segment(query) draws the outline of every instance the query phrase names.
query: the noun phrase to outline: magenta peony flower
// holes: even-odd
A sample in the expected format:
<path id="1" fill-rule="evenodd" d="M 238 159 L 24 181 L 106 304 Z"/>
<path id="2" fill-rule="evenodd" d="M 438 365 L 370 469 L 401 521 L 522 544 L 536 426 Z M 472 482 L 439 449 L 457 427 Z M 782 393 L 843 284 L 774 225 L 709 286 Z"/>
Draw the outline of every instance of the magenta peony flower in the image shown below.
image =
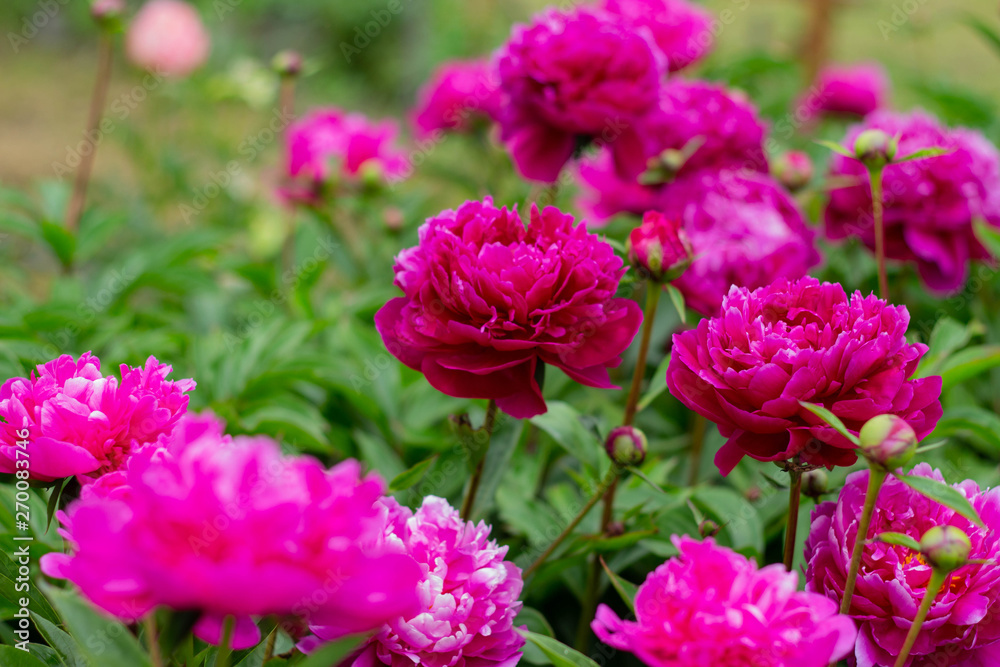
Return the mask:
<path id="1" fill-rule="evenodd" d="M 865 63 L 849 66 L 829 66 L 820 72 L 814 84 L 798 103 L 798 107 L 806 117 L 812 118 L 825 114 L 837 114 L 853 116 L 865 116 L 886 106 L 890 87 L 889 79 L 881 65 L 874 63 Z"/>
<path id="2" fill-rule="evenodd" d="M 601 5 L 603 9 L 620 16 L 633 27 L 650 30 L 657 45 L 667 58 L 668 70 L 672 72 L 680 70 L 705 57 L 712 48 L 714 39 L 712 28 L 713 17 L 706 9 L 685 0 L 604 0 Z"/>
<path id="3" fill-rule="evenodd" d="M 1000 664 L 1000 566 L 997 561 L 1000 550 L 1000 488 L 982 492 L 974 482 L 966 481 L 954 486 L 975 506 L 987 527 L 981 528 L 947 508 L 931 500 L 890 475 L 880 492 L 867 539 L 884 532 L 906 533 L 919 541 L 924 532 L 936 525 L 954 525 L 967 532 L 972 544 L 971 559 L 986 559 L 985 563 L 967 565 L 954 572 L 931 608 L 906 667 L 985 667 Z M 904 547 L 869 542 L 865 547 L 850 612 L 861 628 L 854 657 L 858 667 L 893 665 L 926 591 L 931 569 L 920 555 Z M 823 502 L 813 512 L 811 530 L 806 542 L 807 589 L 840 601 L 857 534 L 859 517 L 863 508 L 869 473 L 866 469 L 850 475 L 836 502 Z M 941 473 L 922 462 L 910 473 L 943 481 Z"/>
<path id="4" fill-rule="evenodd" d="M 156 606 L 202 611 L 203 617 L 196 629 L 206 641 L 218 641 L 223 617 L 277 614 L 298 616 L 349 632 L 370 630 L 399 614 L 412 614 L 417 610 L 416 585 L 421 573 L 413 560 L 385 541 L 386 512 L 376 504 L 385 488 L 378 476 L 361 477 L 359 463 L 350 460 L 328 470 L 309 457 L 283 457 L 277 443 L 263 437 L 223 437 L 220 426 L 202 419 L 184 425 L 157 447 L 148 447 L 133 455 L 126 470 L 111 480 L 92 485 L 58 517 L 65 527 L 61 532 L 72 546 L 71 554 L 52 553 L 42 557 L 42 569 L 47 575 L 72 580 L 95 605 L 120 618 L 131 621 L 140 618 Z M 256 627 L 245 618 L 239 627 L 237 646 L 253 645 L 260 639 Z"/>
<path id="5" fill-rule="evenodd" d="M 102 376 L 99 359 L 88 352 L 76 360 L 67 354 L 38 367 L 29 378 L 13 378 L 5 382 L 0 391 L 0 473 L 14 473 L 18 468 L 18 443 L 27 440 L 26 450 L 30 457 L 28 470 L 32 479 L 46 481 L 77 475 L 97 476 L 120 468 L 135 451 L 170 431 L 187 409 L 189 392 L 195 388 L 194 380 L 167 381 L 166 377 L 173 369 L 149 356 L 145 367 L 120 366 L 122 379 Z M 23 429 L 29 432 L 27 439 L 17 436 Z"/>
<path id="6" fill-rule="evenodd" d="M 406 156 L 394 143 L 399 128 L 393 120 L 373 121 L 358 113 L 347 113 L 332 107 L 312 111 L 291 125 L 287 134 L 287 162 L 288 176 L 301 186 L 293 189 L 288 194 L 292 199 L 315 200 L 326 183 L 337 179 L 358 180 L 369 171 L 376 173 L 380 178 L 397 180 L 406 176 L 407 164 Z"/>
<path id="7" fill-rule="evenodd" d="M 796 204 L 786 191 L 769 176 L 755 173 L 702 171 L 690 177 L 679 180 L 665 189 L 658 208 L 669 218 L 681 220 L 694 249 L 695 262 L 674 284 L 682 291 L 689 306 L 695 310 L 709 316 L 717 314 L 724 296 L 732 285 L 753 289 L 767 285 L 779 278 L 798 279 L 821 260 L 813 244 L 814 233 L 808 227 Z"/>
<path id="8" fill-rule="evenodd" d="M 611 218 L 620 213 L 639 215 L 656 208 L 662 187 L 657 186 L 653 187 L 640 184 L 637 179 L 620 177 L 615 171 L 612 155 L 607 151 L 602 151 L 596 155 L 580 160 L 578 167 L 579 179 L 582 185 L 578 205 L 585 213 L 588 219 L 593 221 L 593 226 L 600 227 L 606 225 Z"/>
<path id="9" fill-rule="evenodd" d="M 671 219 L 659 212 L 650 211 L 645 214 L 641 225 L 633 229 L 627 241 L 627 251 L 628 257 L 633 266 L 646 272 L 650 280 L 657 282 L 668 282 L 677 278 L 690 265 L 693 253 L 692 247 L 680 220 Z"/>
<path id="10" fill-rule="evenodd" d="M 444 499 L 428 496 L 415 513 L 389 497 L 382 501 L 389 511 L 390 523 L 388 539 L 401 545 L 420 565 L 424 576 L 419 586 L 420 614 L 392 620 L 347 663 L 345 667 L 370 667 L 374 665 L 441 667 L 512 667 L 518 663 L 525 640 L 512 623 L 522 605 L 518 600 L 523 584 L 519 568 L 505 559 L 508 548 L 489 541 L 490 527 L 484 523 L 465 522 Z M 318 638 L 326 638 L 325 628 L 313 626 Z"/>
<path id="11" fill-rule="evenodd" d="M 991 256 L 975 237 L 972 222 L 978 219 L 1000 228 L 1000 152 L 979 133 L 964 129 L 950 130 L 939 125 L 933 117 L 921 112 L 906 114 L 878 112 L 850 130 L 845 143 L 850 147 L 861 132 L 874 128 L 899 138 L 898 156 L 904 157 L 922 149 L 937 147 L 948 149 L 948 154 L 887 166 L 884 172 L 884 208 L 886 257 L 915 262 L 921 277 L 933 291 L 946 292 L 958 289 L 966 280 L 968 260 L 987 260 Z M 826 232 L 834 240 L 856 235 L 870 248 L 875 248 L 871 194 L 865 169 L 857 160 L 835 154 L 831 163 L 831 177 L 856 179 L 856 184 L 831 191 L 825 214 Z"/>
<path id="12" fill-rule="evenodd" d="M 607 370 L 618 365 L 642 322 L 641 308 L 632 300 L 614 297 L 625 268 L 610 246 L 554 207 L 532 208 L 530 224 L 526 230 L 515 209 L 496 208 L 488 197 L 484 202 L 471 201 L 428 220 L 421 228 L 419 246 L 402 251 L 396 259 L 395 283 L 406 295 L 389 301 L 375 316 L 375 323 L 389 351 L 404 364 L 422 372 L 434 388 L 454 397 L 495 399 L 499 407 L 515 418 L 527 418 L 547 411 L 537 379 L 544 363 L 556 366 L 582 385 L 612 389 Z"/>
<path id="13" fill-rule="evenodd" d="M 424 138 L 439 130 L 465 131 L 474 117 L 479 116 L 494 120 L 500 116 L 499 84 L 497 72 L 490 63 L 481 61 L 454 61 L 445 64 L 436 70 L 431 78 L 419 91 L 417 104 L 411 119 L 417 135 Z"/>
<path id="14" fill-rule="evenodd" d="M 529 26 L 516 26 L 508 43 L 498 52 L 497 61 L 503 105 L 500 121 L 501 135 L 520 173 L 529 179 L 552 182 L 581 145 L 593 141 L 610 147 L 617 170 L 624 176 L 632 177 L 643 170 L 642 149 L 636 129 L 637 122 L 656 107 L 664 70 L 663 56 L 644 29 L 637 31 L 612 14 L 581 7 L 569 12 L 545 11 Z"/>
<path id="15" fill-rule="evenodd" d="M 780 563 L 758 569 L 755 562 L 727 548 L 717 546 L 712 538 L 699 542 L 685 536 L 672 538 L 680 554 L 654 570 L 639 588 L 635 601 L 636 621 L 623 621 L 606 605 L 600 605 L 591 627 L 601 640 L 616 649 L 632 652 L 649 667 L 753 666 L 758 667 L 825 667 L 850 653 L 858 633 L 850 618 L 838 614 L 838 604 L 818 594 L 797 591 L 797 573 L 788 573 Z"/>
<path id="16" fill-rule="evenodd" d="M 754 290 L 732 287 L 717 317 L 700 321 L 697 329 L 675 334 L 667 375 L 668 390 L 686 406 L 718 424 L 721 434 L 729 439 L 714 459 L 723 475 L 728 474 L 746 454 L 760 461 L 784 461 L 797 456 L 805 463 L 830 467 L 853 464 L 857 458 L 853 444 L 798 404 L 800 400 L 825 405 L 855 434 L 868 419 L 881 414 L 896 414 L 907 420 L 920 439 L 932 432 L 943 411 L 940 404 L 941 377 L 910 379 L 928 346 L 907 343 L 905 336 L 910 317 L 905 307 L 890 305 L 874 296 L 863 297 L 859 291 L 849 298 L 840 286 L 807 277 L 797 281 L 782 279 L 767 287 Z"/>
<path id="17" fill-rule="evenodd" d="M 128 27 L 125 39 L 125 53 L 136 66 L 170 77 L 184 77 L 203 65 L 208 57 L 210 49 L 210 38 L 196 9 L 191 5 L 180 0 L 149 0 L 137 13 Z"/>

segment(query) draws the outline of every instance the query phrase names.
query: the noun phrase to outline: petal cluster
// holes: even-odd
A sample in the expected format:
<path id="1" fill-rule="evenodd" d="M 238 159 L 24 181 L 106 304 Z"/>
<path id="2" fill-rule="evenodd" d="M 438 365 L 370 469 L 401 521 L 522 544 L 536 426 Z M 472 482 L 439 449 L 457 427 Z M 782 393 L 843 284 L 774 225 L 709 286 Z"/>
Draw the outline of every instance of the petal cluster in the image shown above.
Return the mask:
<path id="1" fill-rule="evenodd" d="M 986 526 L 982 529 L 960 515 L 917 492 L 891 475 L 880 491 L 867 539 L 884 532 L 904 533 L 918 540 L 931 526 L 952 525 L 961 528 L 972 541 L 971 559 L 986 561 L 969 564 L 952 573 L 931 608 L 905 667 L 976 667 L 996 664 L 1000 656 L 1000 499 L 1000 489 L 982 490 L 971 480 L 954 486 L 973 504 Z M 850 613 L 859 624 L 860 632 L 854 657 L 858 667 L 893 665 L 926 591 L 932 569 L 921 556 L 904 547 L 869 541 L 865 546 Z M 813 511 L 812 526 L 806 543 L 807 589 L 839 600 L 844 588 L 850 557 L 858 536 L 858 520 L 863 507 L 869 472 L 861 471 L 850 475 L 837 500 L 823 503 Z M 944 482 L 940 473 L 923 462 L 910 473 Z"/>
<path id="2" fill-rule="evenodd" d="M 903 157 L 927 148 L 944 148 L 947 154 L 886 166 L 883 178 L 883 193 L 886 257 L 915 263 L 922 278 L 933 291 L 946 292 L 958 289 L 966 279 L 969 261 L 988 259 L 991 255 L 975 237 L 973 222 L 979 220 L 1000 228 L 1000 152 L 980 134 L 972 130 L 944 128 L 936 119 L 922 112 L 905 113 L 877 112 L 849 131 L 845 144 L 851 146 L 862 131 L 876 129 L 899 139 L 897 155 Z M 830 178 L 848 181 L 853 184 L 832 191 L 824 215 L 827 235 L 835 240 L 855 235 L 871 249 L 875 244 L 871 192 L 864 167 L 854 159 L 837 155 L 831 161 Z"/>
<path id="3" fill-rule="evenodd" d="M 171 381 L 166 379 L 172 368 L 150 356 L 144 367 L 120 366 L 121 380 L 101 373 L 99 358 L 86 352 L 77 360 L 66 354 L 39 367 L 27 378 L 13 378 L 5 382 L 0 391 L 0 472 L 12 473 L 16 470 L 18 433 L 28 430 L 29 473 L 32 479 L 47 481 L 75 475 L 95 476 L 121 468 L 132 453 L 170 431 L 188 408 L 188 391 L 194 390 L 195 382 L 189 379 Z"/>
<path id="4" fill-rule="evenodd" d="M 625 268 L 610 246 L 554 207 L 532 208 L 530 223 L 526 229 L 516 211 L 495 207 L 490 199 L 468 202 L 428 220 L 421 228 L 419 245 L 401 252 L 395 262 L 395 283 L 406 295 L 389 301 L 375 316 L 376 325 L 389 351 L 406 365 L 422 372 L 436 389 L 455 397 L 495 399 L 499 407 L 515 418 L 528 418 L 547 410 L 537 379 L 543 363 L 556 366 L 577 381 L 588 386 L 612 389 L 607 368 L 616 367 L 642 322 L 641 310 L 633 300 L 614 297 Z"/>
<path id="5" fill-rule="evenodd" d="M 910 317 L 905 307 L 890 305 L 872 295 L 865 298 L 859 291 L 848 297 L 841 286 L 806 277 L 797 281 L 779 280 L 767 287 L 754 290 L 732 287 L 718 316 L 700 321 L 697 329 L 675 334 L 666 380 L 671 393 L 691 409 L 714 421 L 727 441 L 715 458 L 720 471 L 726 475 L 745 455 L 761 461 L 782 461 L 798 457 L 805 463 L 830 467 L 853 464 L 857 458 L 853 444 L 798 403 L 804 401 L 823 405 L 841 419 L 849 430 L 856 434 L 867 420 L 879 414 L 896 414 L 907 420 L 920 439 L 931 432 L 941 415 L 941 377 L 911 379 L 927 346 L 908 343 L 905 336 Z"/>
<path id="6" fill-rule="evenodd" d="M 827 667 L 852 651 L 858 631 L 849 617 L 838 614 L 837 603 L 823 596 L 797 590 L 797 574 L 788 572 L 779 564 L 758 568 L 753 561 L 708 539 L 703 542 L 676 536 L 672 539 L 680 554 L 654 570 L 639 589 L 635 601 L 636 621 L 621 620 L 609 607 L 601 605 L 591 626 L 600 639 L 614 648 L 631 652 L 649 667 L 701 667 L 707 665 L 753 665 L 757 667 Z"/>
<path id="7" fill-rule="evenodd" d="M 207 60 L 210 49 L 210 37 L 196 9 L 191 5 L 181 0 L 151 0 L 142 6 L 129 25 L 125 40 L 125 52 L 133 64 L 161 75 L 183 77 L 200 67 Z"/>
<path id="8" fill-rule="evenodd" d="M 712 29 L 713 16 L 706 9 L 685 0 L 604 0 L 600 6 L 607 11 L 620 16 L 628 23 L 636 28 L 644 28 L 650 31 L 656 44 L 666 57 L 670 73 L 678 71 L 702 59 L 711 51 L 714 41 Z"/>
<path id="9" fill-rule="evenodd" d="M 890 85 L 888 76 L 880 65 L 871 62 L 850 66 L 829 66 L 820 72 L 814 84 L 798 104 L 804 116 L 812 118 L 825 114 L 831 114 L 863 117 L 886 106 Z"/>
<path id="10" fill-rule="evenodd" d="M 429 81 L 420 89 L 416 106 L 411 119 L 418 136 L 424 139 L 436 131 L 465 131 L 475 116 L 496 119 L 500 114 L 499 83 L 497 74 L 491 63 L 482 61 L 451 61 L 436 70 Z"/>

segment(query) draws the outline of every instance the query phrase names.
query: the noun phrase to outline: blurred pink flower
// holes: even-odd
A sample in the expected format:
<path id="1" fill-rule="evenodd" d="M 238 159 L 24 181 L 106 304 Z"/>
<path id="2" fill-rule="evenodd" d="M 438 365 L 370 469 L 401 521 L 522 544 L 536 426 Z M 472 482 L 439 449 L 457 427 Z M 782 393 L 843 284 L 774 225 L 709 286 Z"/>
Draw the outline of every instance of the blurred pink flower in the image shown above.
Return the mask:
<path id="1" fill-rule="evenodd" d="M 482 61 L 451 61 L 438 68 L 427 83 L 420 89 L 416 106 L 410 118 L 419 138 L 424 138 L 439 130 L 466 131 L 474 117 L 484 117 L 493 121 L 499 116 L 500 108 L 498 75 L 491 63 Z"/>
<path id="2" fill-rule="evenodd" d="M 858 632 L 850 618 L 838 614 L 838 604 L 821 595 L 797 591 L 797 575 L 776 564 L 757 569 L 755 562 L 727 548 L 717 546 L 712 538 L 700 543 L 688 537 L 672 537 L 679 554 L 653 571 L 639 588 L 635 601 L 636 621 L 623 621 L 608 607 L 601 604 L 591 627 L 600 639 L 612 647 L 632 653 L 649 667 L 753 666 L 758 667 L 825 667 L 851 653 Z"/>
<path id="3" fill-rule="evenodd" d="M 184 77 L 205 63 L 210 50 L 210 38 L 196 9 L 191 5 L 181 0 L 149 0 L 134 17 L 128 27 L 125 40 L 126 56 L 137 66 L 170 77 Z"/>
<path id="4" fill-rule="evenodd" d="M 812 118 L 825 114 L 838 114 L 852 116 L 865 116 L 886 106 L 890 87 L 889 79 L 881 65 L 874 63 L 865 63 L 849 66 L 829 66 L 821 71 L 813 85 L 797 103 L 802 115 Z"/>
<path id="5" fill-rule="evenodd" d="M 875 128 L 899 139 L 898 156 L 905 157 L 919 150 L 936 147 L 946 149 L 947 154 L 886 166 L 883 174 L 885 249 L 887 258 L 913 262 L 928 287 L 939 293 L 954 291 L 963 285 L 967 277 L 969 261 L 990 259 L 990 252 L 977 240 L 972 223 L 979 220 L 1000 229 L 1000 151 L 979 133 L 972 130 L 944 128 L 930 115 L 919 111 L 906 114 L 879 112 L 871 115 L 848 132 L 845 144 L 851 148 L 860 133 Z M 852 185 L 832 190 L 824 216 L 827 235 L 834 240 L 857 235 L 870 249 L 875 247 L 871 192 L 865 167 L 855 159 L 834 154 L 830 168 L 830 178 L 853 181 Z"/>
<path id="6" fill-rule="evenodd" d="M 533 209 L 527 230 L 515 210 L 495 207 L 489 197 L 482 202 L 471 201 L 428 220 L 420 229 L 420 245 L 402 251 L 395 260 L 395 283 L 406 295 L 389 301 L 374 317 L 388 351 L 408 366 L 423 373 L 432 386 L 446 394 L 457 397 L 495 399 L 499 407 L 515 418 L 528 418 L 547 410 L 537 379 L 544 363 L 556 366 L 582 385 L 614 389 L 607 372 L 621 362 L 620 354 L 629 346 L 643 320 L 641 310 L 634 300 L 614 297 L 625 268 L 610 245 L 555 208 Z"/>
<path id="7" fill-rule="evenodd" d="M 657 45 L 666 56 L 670 72 L 681 70 L 706 56 L 712 49 L 714 38 L 712 30 L 713 16 L 709 11 L 699 5 L 682 0 L 604 0 L 601 4 L 602 8 L 625 19 L 632 27 L 649 29 Z"/>
<path id="8" fill-rule="evenodd" d="M 867 540 L 883 532 L 904 533 L 919 541 L 925 531 L 937 525 L 959 526 L 972 539 L 971 559 L 985 559 L 985 563 L 967 565 L 954 572 L 932 606 L 905 667 L 988 667 L 1000 663 L 1000 488 L 983 491 L 970 480 L 954 485 L 973 505 L 986 525 L 981 529 L 962 516 L 915 491 L 891 475 L 880 491 Z M 869 541 L 865 545 L 851 611 L 861 630 L 853 658 L 858 667 L 893 665 L 926 591 L 931 569 L 920 555 L 904 547 Z M 806 543 L 807 589 L 835 600 L 841 599 L 866 493 L 869 472 L 865 470 L 850 474 L 836 502 L 823 502 L 813 511 L 812 524 Z M 921 462 L 909 474 L 945 481 L 940 473 Z"/>
<path id="9" fill-rule="evenodd" d="M 577 8 L 566 13 L 550 9 L 538 16 L 530 26 L 515 26 L 510 39 L 496 55 L 502 96 L 501 135 L 520 173 L 531 180 L 553 182 L 580 146 L 593 142 L 609 146 L 617 170 L 624 176 L 633 177 L 643 170 L 642 147 L 636 132 L 636 123 L 656 107 L 664 71 L 664 58 L 646 30 L 634 30 L 618 16 L 589 8 Z"/>
<path id="10" fill-rule="evenodd" d="M 714 459 L 723 475 L 728 474 L 745 455 L 761 461 L 784 461 L 797 457 L 807 464 L 828 466 L 851 465 L 858 459 L 852 443 L 799 404 L 799 400 L 821 404 L 835 414 L 855 435 L 870 418 L 883 414 L 903 416 L 921 439 L 932 432 L 942 414 L 940 376 L 911 379 L 928 346 L 906 342 L 909 314 L 904 306 L 892 306 L 872 295 L 866 297 L 857 291 L 849 299 L 841 286 L 806 277 L 794 282 L 784 279 L 757 290 L 733 287 L 723 302 L 721 315 L 701 321 L 696 329 L 673 335 L 673 352 L 666 372 L 669 392 L 693 411 L 716 423 L 727 440 Z"/>
<path id="11" fill-rule="evenodd" d="M 189 392 L 196 387 L 191 379 L 172 381 L 165 380 L 173 368 L 149 357 L 144 367 L 120 366 L 121 379 L 102 376 L 99 359 L 88 352 L 76 360 L 67 354 L 38 367 L 28 378 L 13 378 L 6 381 L 0 390 L 0 471 L 13 474 L 19 468 L 18 442 L 27 440 L 26 453 L 30 456 L 28 470 L 32 479 L 47 481 L 75 475 L 97 476 L 120 468 L 139 449 L 169 432 L 187 409 Z M 18 431 L 28 430 L 28 438 L 18 437 Z"/>

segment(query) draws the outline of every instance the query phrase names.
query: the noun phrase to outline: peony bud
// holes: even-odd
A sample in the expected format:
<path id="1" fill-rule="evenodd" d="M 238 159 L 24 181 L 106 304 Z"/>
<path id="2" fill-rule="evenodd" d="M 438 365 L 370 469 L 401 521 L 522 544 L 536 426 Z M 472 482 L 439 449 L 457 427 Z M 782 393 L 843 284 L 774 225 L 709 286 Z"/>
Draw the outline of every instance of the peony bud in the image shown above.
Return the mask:
<path id="1" fill-rule="evenodd" d="M 828 475 L 825 469 L 819 468 L 803 473 L 801 483 L 802 494 L 817 501 L 828 491 Z"/>
<path id="2" fill-rule="evenodd" d="M 911 460 L 915 453 L 917 445 L 917 437 L 911 426 L 901 417 L 886 414 L 874 417 L 863 425 L 859 434 L 860 446 L 869 461 L 889 471 L 899 468 Z"/>
<path id="3" fill-rule="evenodd" d="M 952 525 L 934 526 L 925 533 L 920 541 L 920 553 L 931 566 L 944 572 L 951 572 L 965 565 L 971 552 L 971 542 L 968 536 L 962 529 Z"/>
<path id="4" fill-rule="evenodd" d="M 689 239 L 680 221 L 667 218 L 664 214 L 654 211 L 650 211 L 644 214 L 642 224 L 631 232 L 627 242 L 627 252 L 629 260 L 636 269 L 647 272 L 650 280 L 657 282 L 669 282 L 680 276 L 690 264 L 693 258 L 693 250 Z"/>
<path id="5" fill-rule="evenodd" d="M 397 207 L 390 206 L 383 210 L 383 219 L 386 229 L 394 233 L 401 231 L 405 224 L 405 217 L 403 211 Z"/>
<path id="6" fill-rule="evenodd" d="M 721 528 L 718 523 L 710 519 L 704 519 L 699 525 L 698 530 L 702 538 L 708 538 L 715 537 L 720 532 Z"/>
<path id="7" fill-rule="evenodd" d="M 184 77 L 205 63 L 210 50 L 210 38 L 196 9 L 191 5 L 180 0 L 149 0 L 139 11 L 131 22 L 126 35 L 125 48 L 128 58 L 139 67 L 171 77 Z"/>
<path id="8" fill-rule="evenodd" d="M 855 140 L 854 149 L 855 157 L 871 169 L 880 169 L 894 160 L 897 150 L 897 141 L 881 130 L 865 130 Z"/>
<path id="9" fill-rule="evenodd" d="M 298 52 L 291 50 L 285 50 L 276 54 L 272 61 L 272 68 L 280 75 L 286 77 L 293 77 L 298 75 L 302 72 L 303 62 L 302 56 Z"/>
<path id="10" fill-rule="evenodd" d="M 91 16 L 97 23 L 103 26 L 108 26 L 116 23 L 123 13 L 125 9 L 125 5 L 124 0 L 94 0 L 91 4 Z"/>
<path id="11" fill-rule="evenodd" d="M 813 176 L 813 168 L 812 161 L 806 153 L 799 151 L 788 151 L 775 160 L 772 165 L 772 175 L 791 192 L 797 191 L 809 184 Z"/>
<path id="12" fill-rule="evenodd" d="M 647 439 L 643 432 L 635 427 L 627 426 L 621 426 L 612 430 L 606 440 L 605 447 L 608 455 L 616 465 L 624 467 L 640 465 L 644 461 L 648 447 Z"/>

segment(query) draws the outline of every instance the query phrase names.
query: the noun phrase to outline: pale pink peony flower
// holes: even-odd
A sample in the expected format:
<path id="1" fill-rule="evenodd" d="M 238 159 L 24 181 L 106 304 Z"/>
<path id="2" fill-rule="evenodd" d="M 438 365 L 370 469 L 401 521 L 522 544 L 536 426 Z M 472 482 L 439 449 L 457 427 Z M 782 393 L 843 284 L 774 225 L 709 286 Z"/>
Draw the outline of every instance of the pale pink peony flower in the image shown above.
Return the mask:
<path id="1" fill-rule="evenodd" d="M 122 379 L 102 376 L 99 359 L 88 352 L 76 360 L 67 354 L 38 367 L 29 378 L 11 378 L 0 390 L 0 463 L 0 472 L 13 473 L 18 467 L 17 443 L 26 440 L 30 463 L 28 469 L 33 480 L 46 481 L 77 475 L 97 476 L 121 468 L 132 453 L 170 431 L 187 409 L 189 392 L 196 387 L 191 379 L 172 381 L 165 380 L 173 368 L 149 357 L 144 367 L 120 366 Z M 17 435 L 24 430 L 29 431 L 26 439 Z"/>
<path id="2" fill-rule="evenodd" d="M 210 49 L 210 37 L 196 9 L 191 5 L 180 0 L 150 0 L 137 13 L 128 27 L 125 40 L 126 55 L 136 66 L 170 77 L 185 77 L 206 62 Z"/>
<path id="3" fill-rule="evenodd" d="M 636 621 L 621 620 L 609 607 L 601 604 L 591 627 L 602 641 L 617 649 L 631 652 L 649 667 L 825 667 L 852 652 L 858 631 L 849 617 L 838 614 L 837 603 L 821 595 L 797 591 L 797 575 L 776 564 L 757 569 L 755 562 L 708 539 L 703 542 L 676 536 L 672 539 L 680 554 L 657 568 L 639 588 L 635 601 Z"/>

